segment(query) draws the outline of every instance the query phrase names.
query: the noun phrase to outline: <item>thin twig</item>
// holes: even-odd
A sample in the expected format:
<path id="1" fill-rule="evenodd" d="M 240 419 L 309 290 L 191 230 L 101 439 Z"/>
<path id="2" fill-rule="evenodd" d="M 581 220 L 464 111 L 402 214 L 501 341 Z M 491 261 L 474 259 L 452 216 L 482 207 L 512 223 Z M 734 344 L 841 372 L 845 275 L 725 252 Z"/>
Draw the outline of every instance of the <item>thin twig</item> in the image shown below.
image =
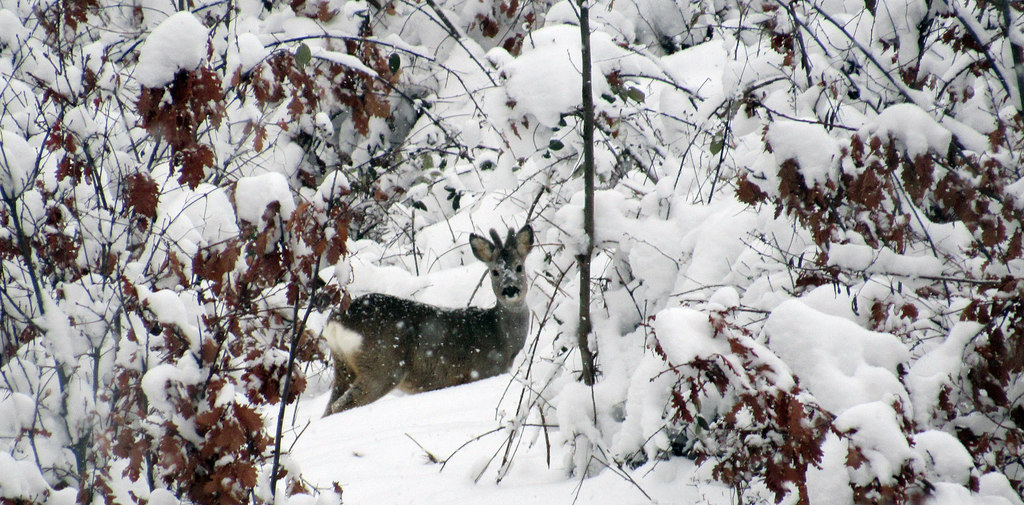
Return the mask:
<path id="1" fill-rule="evenodd" d="M 435 455 L 416 440 L 408 433 L 403 434 L 408 438 L 415 444 L 425 453 L 427 457 L 429 462 L 434 463 L 443 463 Z"/>
<path id="2" fill-rule="evenodd" d="M 443 471 L 445 466 L 451 459 L 453 457 L 465 447 L 487 436 L 502 430 L 506 428 L 503 427 L 498 427 L 491 430 L 466 441 L 453 451 L 445 458 L 441 462 L 441 467 L 439 471 Z M 479 479 L 478 475 L 477 479 Z"/>

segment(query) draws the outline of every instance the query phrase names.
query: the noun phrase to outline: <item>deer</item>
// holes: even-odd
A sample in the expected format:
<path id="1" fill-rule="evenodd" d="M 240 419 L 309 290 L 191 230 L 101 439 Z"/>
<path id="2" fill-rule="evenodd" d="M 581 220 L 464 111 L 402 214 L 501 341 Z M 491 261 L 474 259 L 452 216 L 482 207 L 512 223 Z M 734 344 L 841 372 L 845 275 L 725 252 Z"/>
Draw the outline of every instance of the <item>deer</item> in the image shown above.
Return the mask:
<path id="1" fill-rule="evenodd" d="M 527 225 L 514 233 L 511 228 L 503 242 L 495 229 L 490 230 L 491 241 L 474 233 L 468 238 L 473 255 L 487 266 L 496 304 L 488 309 L 476 307 L 444 308 L 385 294 L 373 293 L 357 297 L 344 311 L 332 313 L 324 327 L 322 335 L 331 351 L 335 375 L 330 397 L 324 416 L 372 403 L 395 389 L 410 393 L 424 392 L 468 383 L 507 372 L 524 344 L 529 329 L 530 313 L 526 303 L 527 279 L 523 264 L 534 243 L 534 231 Z"/>

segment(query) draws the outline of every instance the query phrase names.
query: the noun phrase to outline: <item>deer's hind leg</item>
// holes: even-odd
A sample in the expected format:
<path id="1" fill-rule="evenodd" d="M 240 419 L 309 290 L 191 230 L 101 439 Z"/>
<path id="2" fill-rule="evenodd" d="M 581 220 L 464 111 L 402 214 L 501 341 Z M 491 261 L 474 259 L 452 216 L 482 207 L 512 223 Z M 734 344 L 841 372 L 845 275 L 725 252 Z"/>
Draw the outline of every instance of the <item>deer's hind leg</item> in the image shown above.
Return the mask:
<path id="1" fill-rule="evenodd" d="M 332 353 L 332 359 L 334 366 L 334 375 L 332 391 L 323 416 L 325 417 L 336 412 L 332 407 L 351 387 L 356 378 L 356 374 L 348 365 L 343 357 L 336 354 Z"/>

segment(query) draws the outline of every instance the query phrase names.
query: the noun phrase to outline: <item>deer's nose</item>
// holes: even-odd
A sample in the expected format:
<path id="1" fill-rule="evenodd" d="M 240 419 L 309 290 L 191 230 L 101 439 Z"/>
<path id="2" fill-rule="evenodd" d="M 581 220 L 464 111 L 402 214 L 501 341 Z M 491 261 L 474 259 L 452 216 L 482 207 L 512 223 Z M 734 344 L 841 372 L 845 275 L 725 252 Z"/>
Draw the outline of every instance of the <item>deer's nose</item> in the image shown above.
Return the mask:
<path id="1" fill-rule="evenodd" d="M 520 292 L 520 288 L 513 286 L 510 286 L 503 288 L 501 293 L 504 297 L 508 298 L 512 298 L 517 296 Z"/>

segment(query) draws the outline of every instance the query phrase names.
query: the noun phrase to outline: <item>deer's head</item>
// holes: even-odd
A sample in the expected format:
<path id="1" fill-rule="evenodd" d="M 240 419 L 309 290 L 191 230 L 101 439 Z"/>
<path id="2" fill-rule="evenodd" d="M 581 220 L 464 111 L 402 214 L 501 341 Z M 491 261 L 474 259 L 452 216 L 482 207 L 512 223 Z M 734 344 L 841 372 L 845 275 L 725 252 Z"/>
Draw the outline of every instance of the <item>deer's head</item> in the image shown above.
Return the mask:
<path id="1" fill-rule="evenodd" d="M 488 266 L 492 287 L 499 304 L 510 305 L 521 303 L 527 291 L 527 281 L 523 263 L 534 243 L 534 233 L 530 226 L 526 225 L 517 232 L 509 230 L 506 238 L 503 242 L 496 229 L 490 230 L 491 241 L 473 233 L 470 238 L 470 243 L 474 256 Z"/>

